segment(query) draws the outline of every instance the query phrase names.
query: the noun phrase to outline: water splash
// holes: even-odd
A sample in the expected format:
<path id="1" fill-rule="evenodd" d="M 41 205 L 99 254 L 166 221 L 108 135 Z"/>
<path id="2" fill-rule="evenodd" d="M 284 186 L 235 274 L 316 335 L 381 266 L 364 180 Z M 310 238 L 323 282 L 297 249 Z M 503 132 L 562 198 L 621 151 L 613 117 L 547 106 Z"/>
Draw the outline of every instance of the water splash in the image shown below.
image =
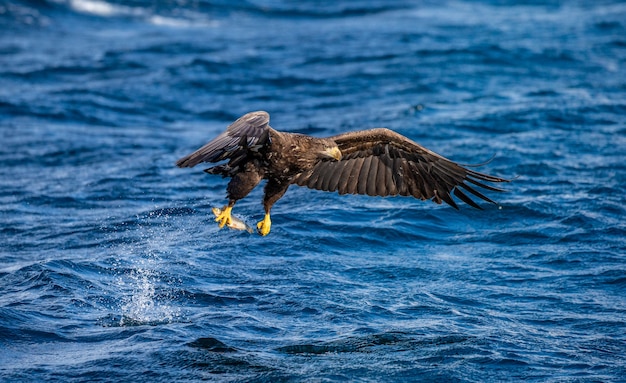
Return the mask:
<path id="1" fill-rule="evenodd" d="M 167 257 L 172 254 L 169 248 L 174 240 L 175 233 L 171 231 L 171 216 L 162 210 L 157 209 L 136 217 L 132 223 L 114 234 L 123 236 L 116 255 L 118 272 L 118 276 L 115 283 L 117 288 L 122 290 L 122 297 L 118 308 L 121 312 L 119 325 L 123 326 L 142 325 L 155 325 L 174 322 L 182 320 L 184 316 L 182 310 L 174 304 L 180 297 L 181 293 L 174 287 L 182 283 L 181 279 L 167 270 L 165 265 L 172 261 Z"/>
<path id="2" fill-rule="evenodd" d="M 120 321 L 120 326 L 147 324 L 154 325 L 174 322 L 179 320 L 182 316 L 181 308 L 175 307 L 171 302 L 176 298 L 170 293 L 158 293 L 161 281 L 158 273 L 152 270 L 144 268 L 138 268 L 131 271 L 126 277 L 129 281 L 120 283 L 130 285 L 131 289 L 130 293 L 123 298 L 121 307 L 122 315 Z"/>

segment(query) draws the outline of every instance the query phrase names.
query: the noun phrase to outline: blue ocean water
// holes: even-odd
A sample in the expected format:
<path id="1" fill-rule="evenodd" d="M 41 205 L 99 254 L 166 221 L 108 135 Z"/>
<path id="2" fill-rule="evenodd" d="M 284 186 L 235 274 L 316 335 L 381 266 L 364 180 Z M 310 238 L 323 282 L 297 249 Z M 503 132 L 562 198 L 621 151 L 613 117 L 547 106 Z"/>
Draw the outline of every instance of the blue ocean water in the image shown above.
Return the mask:
<path id="1" fill-rule="evenodd" d="M 615 382 L 626 381 L 626 6 L 622 1 L 386 0 L 323 1 L 231 0 L 126 1 L 118 0 L 4 0 L 0 5 L 0 381 L 267 382 L 286 381 Z M 218 228 L 209 209 L 224 204 L 226 180 L 174 166 L 174 161 L 211 139 L 239 116 L 253 110 L 268 110 L 273 128 L 322 136 L 378 126 L 389 127 L 460 163 L 479 163 L 494 158 L 479 170 L 513 179 L 506 193 L 489 193 L 500 204 L 480 211 L 464 206 L 459 210 L 406 198 L 345 196 L 294 187 L 274 206 L 272 233 L 266 237 Z M 263 216 L 260 188 L 236 205 L 234 213 L 252 224 Z"/>

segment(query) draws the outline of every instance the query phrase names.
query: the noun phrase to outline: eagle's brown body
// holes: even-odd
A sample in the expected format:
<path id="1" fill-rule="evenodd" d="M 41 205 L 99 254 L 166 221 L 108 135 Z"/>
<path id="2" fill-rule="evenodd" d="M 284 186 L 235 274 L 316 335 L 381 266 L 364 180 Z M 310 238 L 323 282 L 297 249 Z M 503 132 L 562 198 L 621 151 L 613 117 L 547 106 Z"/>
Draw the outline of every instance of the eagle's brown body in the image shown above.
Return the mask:
<path id="1" fill-rule="evenodd" d="M 326 138 L 317 138 L 300 134 L 279 132 L 269 126 L 269 114 L 261 111 L 246 114 L 229 126 L 226 131 L 196 151 L 178 161 L 178 167 L 192 167 L 201 162 L 218 162 L 229 160 L 225 163 L 205 170 L 209 173 L 231 178 L 227 190 L 229 202 L 217 219 L 221 227 L 231 221 L 230 213 L 236 201 L 243 198 L 253 190 L 263 179 L 267 180 L 264 198 L 265 219 L 258 224 L 259 231 L 263 236 L 270 232 L 270 210 L 274 203 L 283 196 L 290 185 L 294 184 L 324 191 L 337 191 L 341 194 L 365 194 L 373 196 L 401 195 L 447 203 L 457 208 L 451 193 L 472 206 L 480 208 L 474 201 L 461 191 L 459 187 L 488 202 L 494 202 L 468 184 L 495 191 L 502 191 L 483 182 L 506 182 L 503 178 L 494 177 L 465 168 L 433 152 L 390 130 L 382 128 L 359 131 Z"/>

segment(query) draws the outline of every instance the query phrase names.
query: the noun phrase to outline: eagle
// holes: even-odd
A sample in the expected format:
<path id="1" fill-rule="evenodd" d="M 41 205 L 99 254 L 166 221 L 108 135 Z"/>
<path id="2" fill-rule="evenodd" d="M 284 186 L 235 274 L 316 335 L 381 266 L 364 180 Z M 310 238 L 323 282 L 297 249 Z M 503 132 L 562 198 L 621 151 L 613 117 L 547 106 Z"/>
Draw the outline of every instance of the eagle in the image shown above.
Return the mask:
<path id="1" fill-rule="evenodd" d="M 324 191 L 375 196 L 410 196 L 422 200 L 430 199 L 438 204 L 445 202 L 458 210 L 458 206 L 452 195 L 474 208 L 482 209 L 467 193 L 490 203 L 496 203 L 476 188 L 499 192 L 505 190 L 486 183 L 501 183 L 509 180 L 471 170 L 472 165 L 463 166 L 444 157 L 389 129 L 378 128 L 345 133 L 326 138 L 318 138 L 302 134 L 276 131 L 269 124 L 269 114 L 263 110 L 245 114 L 227 127 L 225 131 L 199 149 L 177 161 L 176 165 L 182 168 L 195 166 L 200 163 L 222 163 L 204 170 L 208 173 L 230 178 L 227 188 L 228 204 L 221 209 L 215 220 L 221 228 L 232 223 L 232 210 L 237 201 L 245 197 L 263 180 L 267 180 L 264 190 L 263 204 L 265 213 L 264 219 L 257 224 L 258 233 L 263 236 L 269 234 L 271 226 L 270 211 L 291 185 L 296 185 Z"/>

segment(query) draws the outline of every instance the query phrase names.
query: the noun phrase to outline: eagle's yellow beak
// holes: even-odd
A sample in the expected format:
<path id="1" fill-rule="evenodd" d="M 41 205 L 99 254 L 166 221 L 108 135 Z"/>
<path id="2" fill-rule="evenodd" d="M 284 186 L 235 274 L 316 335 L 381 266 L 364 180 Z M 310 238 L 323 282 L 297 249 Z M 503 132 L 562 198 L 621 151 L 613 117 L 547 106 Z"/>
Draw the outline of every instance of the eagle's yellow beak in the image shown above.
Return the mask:
<path id="1" fill-rule="evenodd" d="M 340 161 L 342 158 L 342 154 L 339 148 L 335 146 L 335 147 L 328 148 L 322 153 L 325 155 L 329 157 L 329 158 L 333 158 L 338 161 Z"/>

